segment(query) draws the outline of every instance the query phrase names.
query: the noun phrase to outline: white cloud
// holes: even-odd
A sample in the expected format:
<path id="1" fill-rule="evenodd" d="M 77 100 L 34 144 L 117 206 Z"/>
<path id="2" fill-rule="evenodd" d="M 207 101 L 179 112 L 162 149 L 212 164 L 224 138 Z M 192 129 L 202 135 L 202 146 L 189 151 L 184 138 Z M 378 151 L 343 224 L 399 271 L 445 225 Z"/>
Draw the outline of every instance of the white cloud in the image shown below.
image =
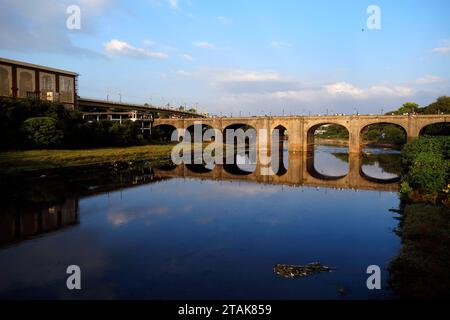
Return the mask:
<path id="1" fill-rule="evenodd" d="M 367 89 L 366 90 L 365 99 L 371 98 L 384 97 L 382 96 L 399 97 L 407 97 L 411 96 L 414 92 L 414 89 L 409 87 L 401 86 L 373 86 Z"/>
<path id="2" fill-rule="evenodd" d="M 167 53 L 152 51 L 141 48 L 137 48 L 123 41 L 115 39 L 112 39 L 104 45 L 106 51 L 111 54 L 115 54 L 120 55 L 133 57 L 150 58 L 163 59 L 167 59 L 168 57 Z"/>
<path id="3" fill-rule="evenodd" d="M 290 43 L 285 42 L 281 41 L 272 41 L 270 44 L 271 47 L 274 48 L 280 49 L 284 48 L 288 48 L 292 47 L 292 44 Z"/>
<path id="4" fill-rule="evenodd" d="M 415 82 L 419 84 L 433 84 L 446 82 L 447 81 L 443 78 L 436 76 L 430 75 L 426 75 L 422 77 L 417 79 Z"/>
<path id="5" fill-rule="evenodd" d="M 444 40 L 446 41 L 443 41 L 440 47 L 437 47 L 432 50 L 433 52 L 437 54 L 441 54 L 445 55 L 446 54 L 450 54 L 450 41 L 448 40 Z"/>
<path id="6" fill-rule="evenodd" d="M 272 71 L 262 71 L 240 70 L 227 70 L 223 71 L 218 71 L 214 78 L 219 81 L 228 82 L 241 82 L 274 81 L 279 80 L 281 76 L 279 73 Z"/>
<path id="7" fill-rule="evenodd" d="M 168 0 L 169 4 L 170 4 L 171 8 L 175 9 L 179 9 L 178 1 L 176 0 Z"/>
<path id="8" fill-rule="evenodd" d="M 168 208 L 164 207 L 157 207 L 155 208 L 151 208 L 139 209 L 132 212 L 119 211 L 115 212 L 109 212 L 107 216 L 108 222 L 113 225 L 117 227 L 124 225 L 134 220 L 148 217 L 152 217 L 165 215 L 169 212 Z"/>
<path id="9" fill-rule="evenodd" d="M 359 88 L 352 84 L 345 82 L 339 82 L 330 85 L 326 85 L 325 88 L 328 93 L 334 96 L 349 96 L 356 99 L 366 99 L 375 97 L 380 96 L 390 96 L 405 97 L 411 95 L 413 90 L 410 88 L 402 86 L 388 86 L 378 85 L 372 86 L 368 88 Z"/>
<path id="10" fill-rule="evenodd" d="M 329 94 L 336 95 L 349 95 L 354 97 L 358 97 L 362 96 L 363 92 L 362 90 L 358 88 L 351 84 L 344 82 L 340 82 L 325 86 L 326 89 Z"/>
<path id="11" fill-rule="evenodd" d="M 442 54 L 450 54 L 450 46 L 446 46 L 448 47 L 438 47 L 433 49 L 434 54 L 435 53 Z"/>
<path id="12" fill-rule="evenodd" d="M 149 39 L 146 39 L 143 41 L 146 46 L 153 47 L 157 45 L 158 44 L 154 41 Z"/>
<path id="13" fill-rule="evenodd" d="M 208 42 L 202 41 L 195 41 L 191 44 L 195 47 L 196 47 L 204 49 L 214 49 L 216 48 L 214 44 Z"/>
<path id="14" fill-rule="evenodd" d="M 179 54 L 179 57 L 183 59 L 188 61 L 192 61 L 193 59 L 193 57 L 189 54 Z"/>

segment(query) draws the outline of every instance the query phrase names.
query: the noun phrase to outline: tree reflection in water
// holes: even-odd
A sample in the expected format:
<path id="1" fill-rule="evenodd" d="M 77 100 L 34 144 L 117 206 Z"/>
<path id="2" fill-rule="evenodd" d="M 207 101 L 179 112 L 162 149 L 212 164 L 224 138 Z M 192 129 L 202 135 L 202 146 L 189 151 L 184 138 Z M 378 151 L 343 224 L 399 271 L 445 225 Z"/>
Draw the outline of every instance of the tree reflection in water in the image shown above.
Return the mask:
<path id="1" fill-rule="evenodd" d="M 450 208 L 421 203 L 405 205 L 401 216 L 399 226 L 396 231 L 402 241 L 402 246 L 399 253 L 391 262 L 389 267 L 390 277 L 389 283 L 396 297 L 411 299 L 440 299 L 450 297 Z"/>

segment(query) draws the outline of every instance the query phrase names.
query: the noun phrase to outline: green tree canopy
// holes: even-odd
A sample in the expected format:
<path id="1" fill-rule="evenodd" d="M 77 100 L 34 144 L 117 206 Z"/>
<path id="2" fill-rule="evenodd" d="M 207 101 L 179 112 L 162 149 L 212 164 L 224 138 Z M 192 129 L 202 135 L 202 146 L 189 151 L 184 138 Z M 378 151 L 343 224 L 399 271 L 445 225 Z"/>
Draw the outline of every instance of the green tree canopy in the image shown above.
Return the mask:
<path id="1" fill-rule="evenodd" d="M 410 113 L 419 112 L 419 108 L 420 109 L 418 104 L 414 102 L 405 102 L 400 108 L 395 111 L 388 112 L 387 114 L 392 114 L 401 115 L 406 113 Z"/>
<path id="2" fill-rule="evenodd" d="M 437 100 L 421 110 L 421 113 L 426 114 L 436 114 L 440 113 L 449 114 L 450 112 L 450 96 L 442 96 L 437 99 Z"/>

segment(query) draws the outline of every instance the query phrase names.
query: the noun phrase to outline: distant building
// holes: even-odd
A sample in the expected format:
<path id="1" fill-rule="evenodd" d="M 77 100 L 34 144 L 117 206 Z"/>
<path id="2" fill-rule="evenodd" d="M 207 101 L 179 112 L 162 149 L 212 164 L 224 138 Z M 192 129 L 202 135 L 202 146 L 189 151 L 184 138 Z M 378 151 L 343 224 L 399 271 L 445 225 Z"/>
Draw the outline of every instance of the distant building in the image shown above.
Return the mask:
<path id="1" fill-rule="evenodd" d="M 62 103 L 67 109 L 74 110 L 77 104 L 77 78 L 78 74 L 73 72 L 8 59 L 0 58 L 0 96 L 7 97 L 29 98 L 38 99 Z"/>

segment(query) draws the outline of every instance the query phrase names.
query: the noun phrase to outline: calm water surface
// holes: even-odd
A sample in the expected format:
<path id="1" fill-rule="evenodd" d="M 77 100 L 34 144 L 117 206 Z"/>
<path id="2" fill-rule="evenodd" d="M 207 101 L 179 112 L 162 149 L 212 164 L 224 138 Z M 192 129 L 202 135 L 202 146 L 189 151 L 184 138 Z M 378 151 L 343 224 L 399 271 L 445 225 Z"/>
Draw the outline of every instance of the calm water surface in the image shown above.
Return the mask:
<path id="1" fill-rule="evenodd" d="M 286 162 L 287 171 L 277 180 L 261 183 L 259 177 L 224 173 L 214 176 L 206 172 L 190 172 L 185 167 L 182 176 L 177 168 L 154 170 L 129 182 L 104 185 L 89 185 L 90 181 L 78 192 L 64 192 L 58 183 L 47 188 L 45 194 L 58 191 L 58 195 L 46 205 L 36 200 L 38 191 L 27 194 L 27 200 L 2 199 L 0 261 L 0 298 L 77 298 L 168 299 L 387 299 L 392 294 L 387 288 L 387 266 L 400 248 L 400 240 L 393 232 L 398 222 L 390 209 L 399 207 L 397 191 L 380 182 L 378 189 L 364 187 L 362 179 L 361 188 L 340 187 L 338 177 L 349 176 L 349 158 L 344 147 L 318 146 L 314 158 L 314 170 L 330 180 L 316 181 L 302 176 L 303 185 L 285 179 L 294 169 Z M 387 180 L 397 177 L 399 154 L 373 149 L 361 159 L 362 175 Z M 337 269 L 333 272 L 294 279 L 281 278 L 272 271 L 275 264 L 305 264 L 316 261 Z M 66 267 L 73 264 L 80 265 L 82 272 L 82 291 L 73 292 L 66 289 Z M 366 287 L 366 267 L 378 264 L 382 270 L 383 291 L 369 291 Z"/>

